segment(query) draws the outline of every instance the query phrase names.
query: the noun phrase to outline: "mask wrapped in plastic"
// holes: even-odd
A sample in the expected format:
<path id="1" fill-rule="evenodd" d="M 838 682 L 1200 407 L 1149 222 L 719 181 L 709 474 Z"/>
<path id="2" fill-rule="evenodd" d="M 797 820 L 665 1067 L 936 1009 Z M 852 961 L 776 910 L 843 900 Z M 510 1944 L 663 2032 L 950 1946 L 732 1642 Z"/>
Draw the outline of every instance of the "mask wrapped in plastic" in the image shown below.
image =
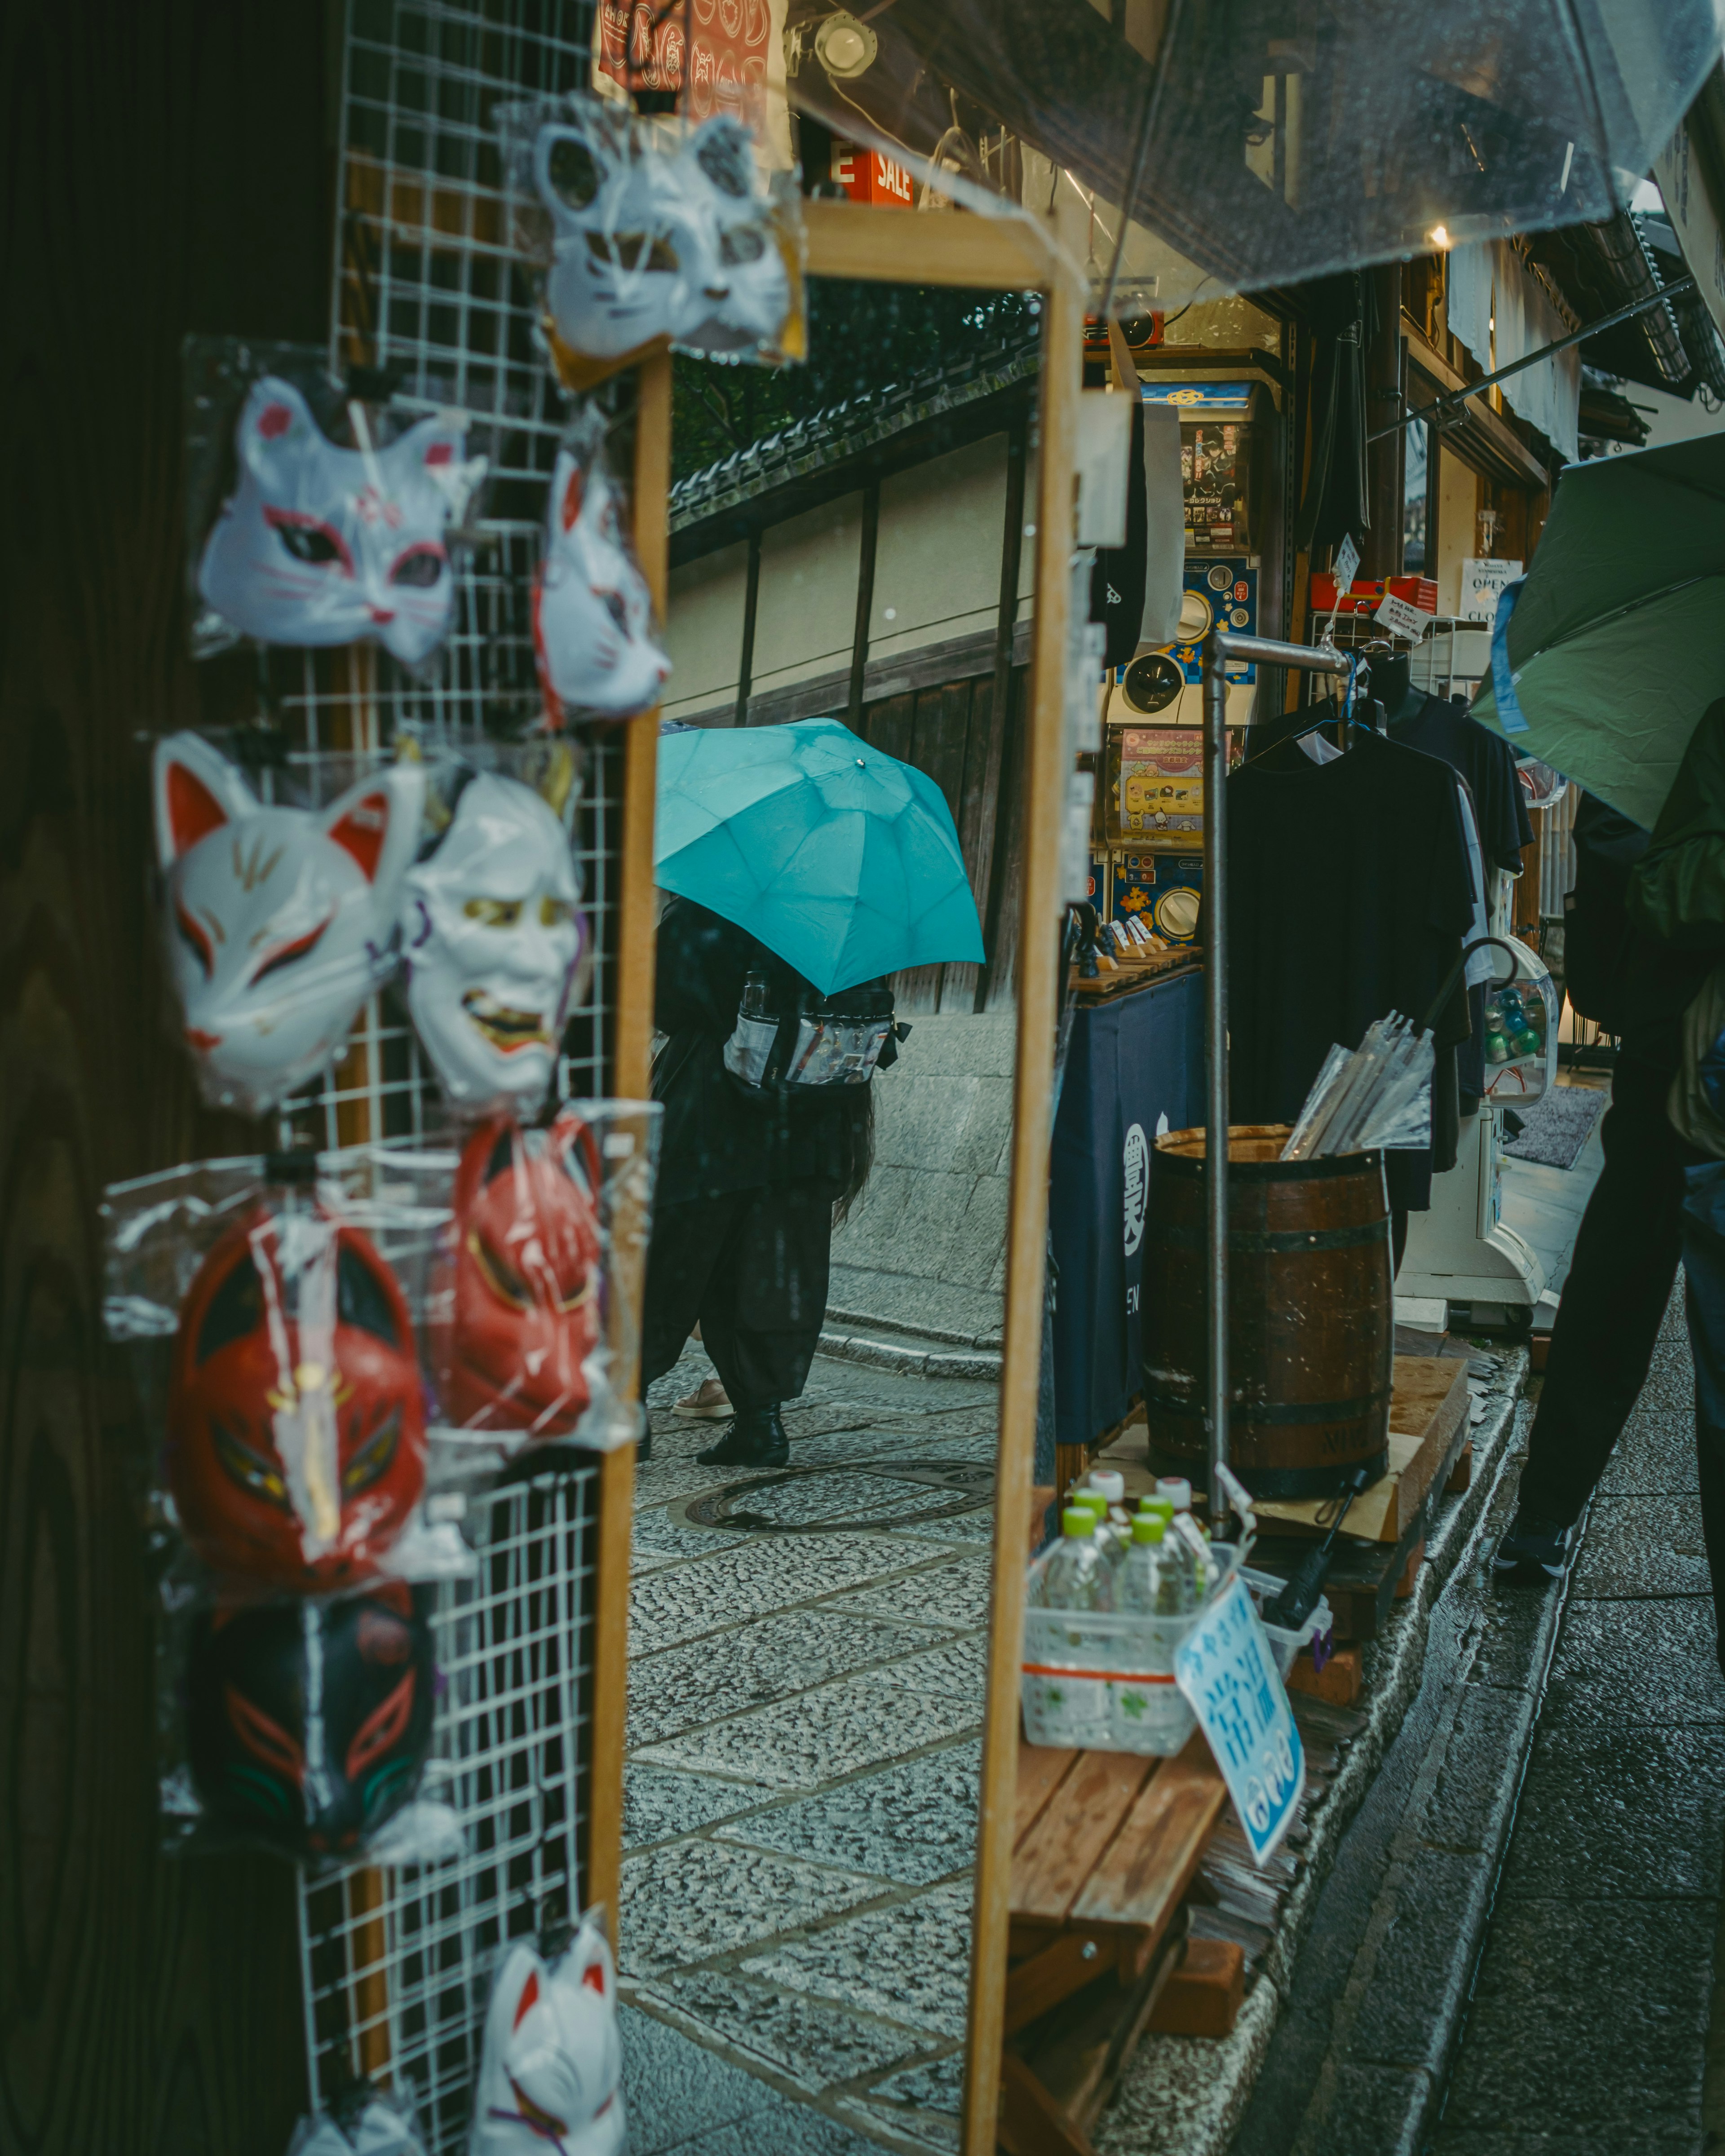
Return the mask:
<path id="1" fill-rule="evenodd" d="M 185 1301 L 175 1341 L 167 1407 L 167 1480 L 187 1542 L 216 1575 L 298 1591 L 326 1590 L 367 1577 L 424 1495 L 426 1420 L 411 1317 L 399 1284 L 368 1236 L 316 1201 L 259 1209 L 229 1229 L 204 1258 Z"/>
<path id="2" fill-rule="evenodd" d="M 347 1859 L 369 1845 L 417 1793 L 432 1745 L 436 1685 L 429 1615 L 432 1589 L 393 1582 L 353 1596 L 199 1610 L 189 1621 L 184 1676 L 186 1753 L 191 1780 L 209 1830 L 267 1845 L 295 1860 Z"/>
<path id="3" fill-rule="evenodd" d="M 242 772 L 198 735 L 182 732 L 159 741 L 154 752 L 153 786 L 157 855 L 164 881 L 164 929 L 168 963 L 204 1096 L 213 1104 L 260 1114 L 304 1084 L 343 1043 L 362 1004 L 393 969 L 394 928 L 403 877 L 418 841 L 425 778 L 417 764 L 400 763 L 361 779 L 321 811 L 260 803 Z"/>
<path id="4" fill-rule="evenodd" d="M 474 775 L 460 792 L 444 836 L 406 875 L 402 942 L 409 1009 L 418 1034 L 448 1098 L 464 1114 L 485 1115 L 505 1107 L 529 1115 L 542 1102 L 552 1080 L 578 972 L 589 944 L 589 926 L 580 907 L 581 883 L 562 815 L 569 788 L 566 758 L 561 781 L 555 765 L 547 773 L 558 805 L 519 778 L 489 773 Z"/>
<path id="5" fill-rule="evenodd" d="M 548 2148 L 567 2156 L 619 2156 L 627 2143 L 614 1967 L 600 1908 L 586 1912 L 577 1928 L 547 1929 L 536 1941 L 519 1940 L 506 1951 L 493 1981 L 469 2148 L 470 2156 L 544 2156 Z"/>
<path id="6" fill-rule="evenodd" d="M 487 465 L 465 457 L 466 418 L 454 411 L 421 418 L 384 439 L 385 413 L 318 383 L 324 424 L 314 409 L 310 382 L 269 371 L 253 379 L 233 429 L 236 481 L 198 547 L 193 583 L 204 613 L 194 629 L 194 649 L 205 653 L 242 635 L 266 644 L 321 648 L 374 641 L 409 669 L 422 669 L 444 644 L 452 619 L 456 578 L 449 552 L 451 529 L 460 526 Z M 351 440 L 333 440 L 325 427 L 338 423 Z"/>
<path id="7" fill-rule="evenodd" d="M 341 2097 L 331 2101 L 329 2107 L 300 2120 L 289 2142 L 286 2156 L 427 2156 L 426 2144 L 419 2131 L 413 2104 L 397 2094 L 377 2091 L 368 2082 L 357 2082 Z"/>
<path id="8" fill-rule="evenodd" d="M 468 1432 L 506 1435 L 510 1441 L 568 1435 L 578 1429 L 591 1403 L 593 1379 L 589 1366 L 603 1331 L 601 1241 L 597 1199 L 601 1179 L 597 1137 L 577 1113 L 566 1109 L 547 1131 L 527 1131 L 504 1117 L 480 1125 L 466 1141 L 456 1175 L 442 1288 L 429 1341 L 442 1416 Z"/>
<path id="9" fill-rule="evenodd" d="M 616 721 L 633 716 L 656 704 L 671 665 L 655 638 L 650 595 L 623 524 L 618 492 L 604 460 L 603 418 L 590 408 L 567 430 L 552 478 L 544 553 L 533 590 L 532 616 L 536 665 L 547 714 L 557 726 L 572 720 Z"/>
<path id="10" fill-rule="evenodd" d="M 583 389 L 649 350 L 670 345 L 704 355 L 779 362 L 806 355 L 799 198 L 789 174 L 763 172 L 747 129 L 737 119 L 716 116 L 692 129 L 641 121 L 594 97 L 573 93 L 565 99 L 500 105 L 496 117 L 516 199 L 518 243 L 543 271 L 547 341 L 565 388 Z"/>

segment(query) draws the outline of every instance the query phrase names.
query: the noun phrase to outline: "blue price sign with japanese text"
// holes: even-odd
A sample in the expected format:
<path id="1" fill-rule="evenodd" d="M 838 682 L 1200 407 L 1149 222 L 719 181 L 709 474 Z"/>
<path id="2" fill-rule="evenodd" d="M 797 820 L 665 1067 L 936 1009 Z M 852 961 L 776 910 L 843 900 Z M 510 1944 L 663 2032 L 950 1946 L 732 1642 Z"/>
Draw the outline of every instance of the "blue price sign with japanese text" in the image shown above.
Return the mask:
<path id="1" fill-rule="evenodd" d="M 1292 1820 L 1303 1780 L 1303 1750 L 1280 1672 L 1245 1587 L 1236 1576 L 1182 1643 L 1173 1661 L 1176 1681 L 1192 1707 L 1225 1779 L 1255 1861 L 1261 1864 L 1275 1851 Z"/>

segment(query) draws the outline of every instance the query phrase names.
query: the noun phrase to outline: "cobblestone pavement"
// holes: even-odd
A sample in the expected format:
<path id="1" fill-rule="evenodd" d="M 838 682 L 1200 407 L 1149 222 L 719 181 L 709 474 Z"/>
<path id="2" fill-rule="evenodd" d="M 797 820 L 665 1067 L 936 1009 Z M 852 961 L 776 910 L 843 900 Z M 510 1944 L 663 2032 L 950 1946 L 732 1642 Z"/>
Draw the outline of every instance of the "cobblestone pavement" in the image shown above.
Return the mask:
<path id="1" fill-rule="evenodd" d="M 1433 2148 L 1443 2156 L 1686 2156 L 1724 2145 L 1703 2115 L 1704 2078 L 1725 1836 L 1725 1681 L 1720 1674 L 1695 1471 L 1692 1378 L 1678 1301 L 1674 1301 L 1646 1386 L 1591 1508 L 1571 1576 L 1543 1704 L 1473 1995 Z"/>
<path id="2" fill-rule="evenodd" d="M 694 1348 L 651 1392 L 654 1455 L 638 1472 L 621 1919 L 627 2046 L 662 2061 L 671 2046 L 691 2087 L 735 2067 L 721 2082 L 731 2110 L 721 2127 L 768 2155 L 755 2092 L 774 2106 L 770 2150 L 865 2151 L 872 2141 L 943 2151 L 957 2148 L 992 1522 L 988 1503 L 999 1412 L 994 1383 L 909 1378 L 822 1357 L 803 1399 L 786 1410 L 792 1471 L 774 1476 L 701 1466 L 693 1457 L 717 1432 L 669 1411 L 711 1368 Z M 657 2127 L 635 2107 L 634 2155 L 708 2143 L 681 2109 Z M 705 2058 L 677 2047 L 678 2034 L 699 2039 Z"/>

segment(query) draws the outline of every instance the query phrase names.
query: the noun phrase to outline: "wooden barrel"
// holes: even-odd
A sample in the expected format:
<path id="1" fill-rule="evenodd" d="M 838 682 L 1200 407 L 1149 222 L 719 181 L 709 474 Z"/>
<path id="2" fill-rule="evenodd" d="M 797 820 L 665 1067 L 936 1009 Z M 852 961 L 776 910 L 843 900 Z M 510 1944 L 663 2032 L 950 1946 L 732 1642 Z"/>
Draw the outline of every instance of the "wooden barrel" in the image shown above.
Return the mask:
<path id="1" fill-rule="evenodd" d="M 1375 1477 L 1385 1471 L 1394 1355 L 1393 1267 L 1382 1154 L 1373 1152 L 1284 1163 L 1279 1158 L 1287 1126 L 1235 1126 L 1230 1133 L 1229 1189 L 1230 1463 L 1250 1493 L 1265 1498 L 1328 1496 L 1346 1471 L 1364 1464 Z M 1209 1466 L 1204 1417 L 1207 1394 L 1205 1132 L 1200 1129 L 1168 1133 L 1157 1140 L 1152 1161 L 1142 1294 L 1144 1394 L 1153 1466 L 1204 1486 Z"/>

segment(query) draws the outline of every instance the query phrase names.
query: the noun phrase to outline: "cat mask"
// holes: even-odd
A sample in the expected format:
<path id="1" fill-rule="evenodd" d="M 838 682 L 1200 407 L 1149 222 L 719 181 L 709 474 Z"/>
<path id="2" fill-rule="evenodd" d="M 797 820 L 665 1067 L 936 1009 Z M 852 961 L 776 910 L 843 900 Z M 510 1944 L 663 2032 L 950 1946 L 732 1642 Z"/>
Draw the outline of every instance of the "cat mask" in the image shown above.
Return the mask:
<path id="1" fill-rule="evenodd" d="M 532 592 L 532 617 L 536 658 L 547 711 L 554 726 L 572 716 L 604 720 L 626 719 L 655 706 L 671 665 L 655 638 L 650 595 L 623 526 L 618 495 L 602 454 L 603 423 L 592 413 L 567 435 L 552 473 L 544 555 Z"/>
<path id="2" fill-rule="evenodd" d="M 235 430 L 239 480 L 206 541 L 196 580 L 201 599 L 234 629 L 264 644 L 324 647 L 374 639 L 409 668 L 423 665 L 444 640 L 452 610 L 454 584 L 445 540 L 485 469 L 484 460 L 463 461 L 466 422 L 455 413 L 425 418 L 383 447 L 341 448 L 323 434 L 301 392 L 280 377 L 264 375 L 253 384 Z M 355 425 L 363 439 L 364 408 L 354 405 Z"/>
<path id="3" fill-rule="evenodd" d="M 585 388 L 641 350 L 669 341 L 687 350 L 775 360 L 803 355 L 801 294 L 786 223 L 793 211 L 763 184 L 747 128 L 727 116 L 708 119 L 676 146 L 598 100 L 573 95 L 556 106 L 506 106 L 499 116 L 521 194 L 536 202 L 549 228 L 527 235 L 545 264 L 545 295 L 553 358 L 567 388 Z"/>
<path id="4" fill-rule="evenodd" d="M 507 1949 L 493 1981 L 470 2148 L 472 2156 L 619 2156 L 627 2140 L 614 1969 L 600 1909 L 590 1908 L 561 1951 L 549 1940 L 520 1939 Z"/>
<path id="5" fill-rule="evenodd" d="M 580 882 L 563 824 L 545 798 L 521 780 L 484 773 L 472 778 L 459 796 L 450 826 L 435 851 L 406 874 L 403 934 L 409 1009 L 417 1032 L 447 1095 L 465 1112 L 481 1116 L 507 1108 L 529 1115 L 543 1099 L 551 1082 L 576 968 L 588 942 L 588 924 L 579 909 Z"/>
<path id="6" fill-rule="evenodd" d="M 158 858 L 165 878 L 167 955 L 206 1099 L 259 1115 L 308 1081 L 345 1040 L 362 1004 L 393 969 L 394 928 L 403 876 L 418 842 L 426 779 L 420 766 L 400 763 L 358 783 L 321 811 L 260 805 L 239 769 L 195 734 L 182 732 L 158 742 L 152 783 Z"/>

